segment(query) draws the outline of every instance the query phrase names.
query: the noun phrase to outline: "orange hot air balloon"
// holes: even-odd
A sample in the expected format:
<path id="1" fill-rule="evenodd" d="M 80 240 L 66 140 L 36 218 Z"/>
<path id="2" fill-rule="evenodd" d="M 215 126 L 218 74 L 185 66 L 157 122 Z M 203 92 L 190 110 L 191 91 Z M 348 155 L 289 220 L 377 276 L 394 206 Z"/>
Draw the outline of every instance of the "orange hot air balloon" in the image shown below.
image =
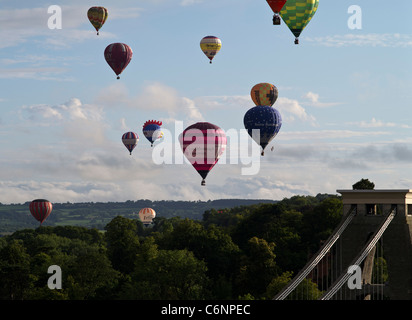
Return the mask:
<path id="1" fill-rule="evenodd" d="M 278 97 L 278 89 L 273 84 L 267 83 L 259 83 L 254 86 L 251 90 L 251 97 L 255 105 L 262 105 L 273 106 L 273 105 L 276 101 Z"/>

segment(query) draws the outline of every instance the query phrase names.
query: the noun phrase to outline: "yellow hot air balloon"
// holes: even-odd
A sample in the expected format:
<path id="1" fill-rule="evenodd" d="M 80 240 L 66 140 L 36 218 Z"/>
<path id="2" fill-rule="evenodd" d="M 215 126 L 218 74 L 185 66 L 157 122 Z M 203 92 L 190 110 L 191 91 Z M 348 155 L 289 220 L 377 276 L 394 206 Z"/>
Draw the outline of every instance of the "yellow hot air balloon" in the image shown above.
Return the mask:
<path id="1" fill-rule="evenodd" d="M 201 39 L 200 45 L 201 49 L 205 55 L 209 58 L 210 62 L 212 64 L 212 60 L 216 54 L 220 51 L 221 47 L 222 46 L 221 41 L 218 37 L 212 36 L 207 36 Z"/>
<path id="2" fill-rule="evenodd" d="M 103 25 L 106 21 L 108 17 L 108 11 L 106 8 L 102 7 L 94 6 L 89 9 L 87 14 L 88 18 L 91 23 L 95 28 L 97 32 L 97 35 L 99 35 L 99 30 Z"/>

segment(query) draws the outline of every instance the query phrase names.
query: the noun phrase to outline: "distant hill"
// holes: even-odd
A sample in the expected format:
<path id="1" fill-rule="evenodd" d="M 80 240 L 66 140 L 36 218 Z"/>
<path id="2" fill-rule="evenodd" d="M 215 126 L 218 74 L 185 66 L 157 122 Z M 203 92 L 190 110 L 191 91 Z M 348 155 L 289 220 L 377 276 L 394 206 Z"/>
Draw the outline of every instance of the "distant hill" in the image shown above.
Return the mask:
<path id="1" fill-rule="evenodd" d="M 43 224 L 45 226 L 53 226 L 64 225 L 81 226 L 103 230 L 106 224 L 119 215 L 130 218 L 136 217 L 140 209 L 147 207 L 153 208 L 156 212 L 157 216 L 162 217 L 169 218 L 177 216 L 198 220 L 202 219 L 203 213 L 208 210 L 213 209 L 222 209 L 253 205 L 261 203 L 274 203 L 278 201 L 270 200 L 224 199 L 218 200 L 200 201 L 179 201 L 167 200 L 159 201 L 143 200 L 120 202 L 109 202 L 105 203 L 99 202 L 75 203 L 53 203 L 53 209 L 52 213 Z M 31 215 L 29 209 L 29 202 L 22 204 L 12 204 L 8 205 L 0 204 L 0 236 L 5 235 L 24 228 L 35 228 L 40 225 Z"/>

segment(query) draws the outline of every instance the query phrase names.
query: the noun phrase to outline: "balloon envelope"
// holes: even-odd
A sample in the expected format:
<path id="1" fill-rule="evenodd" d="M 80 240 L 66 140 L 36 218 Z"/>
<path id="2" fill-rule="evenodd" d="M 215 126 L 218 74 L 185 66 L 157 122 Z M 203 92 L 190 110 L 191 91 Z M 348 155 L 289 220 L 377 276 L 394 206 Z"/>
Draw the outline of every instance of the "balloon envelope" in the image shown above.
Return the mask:
<path id="1" fill-rule="evenodd" d="M 201 49 L 205 55 L 209 58 L 210 62 L 212 64 L 212 60 L 215 56 L 220 50 L 222 46 L 221 41 L 218 37 L 212 36 L 206 36 L 201 40 L 200 45 Z"/>
<path id="2" fill-rule="evenodd" d="M 153 144 L 156 140 L 161 138 L 162 134 L 161 127 L 162 123 L 161 121 L 149 120 L 148 122 L 147 120 L 143 126 L 143 133 L 147 140 L 148 139 L 152 146 L 153 146 Z"/>
<path id="3" fill-rule="evenodd" d="M 279 13 L 285 4 L 287 0 L 267 0 L 267 2 L 273 11 L 275 13 Z"/>
<path id="4" fill-rule="evenodd" d="M 267 83 L 259 83 L 254 86 L 251 90 L 251 97 L 255 105 L 266 105 L 271 106 L 274 104 L 278 97 L 278 89 L 273 84 Z"/>
<path id="5" fill-rule="evenodd" d="M 137 134 L 133 132 L 125 132 L 122 137 L 122 141 L 126 148 L 129 150 L 130 154 L 131 155 L 134 148 L 136 147 L 139 140 L 139 138 Z"/>
<path id="6" fill-rule="evenodd" d="M 87 15 L 89 20 L 96 30 L 98 35 L 99 34 L 99 30 L 103 25 L 106 21 L 108 17 L 108 10 L 103 7 L 96 6 L 92 7 L 88 10 Z"/>
<path id="7" fill-rule="evenodd" d="M 269 106 L 255 106 L 247 111 L 244 117 L 244 125 L 252 139 L 261 146 L 262 150 L 262 156 L 264 153 L 264 149 L 270 142 L 278 133 L 282 125 L 282 121 L 280 113 L 275 109 Z"/>
<path id="8" fill-rule="evenodd" d="M 31 202 L 29 206 L 30 211 L 33 217 L 42 224 L 47 218 L 50 214 L 52 210 L 52 205 L 48 200 L 42 199 L 36 199 Z"/>
<path id="9" fill-rule="evenodd" d="M 179 137 L 179 141 L 183 152 L 185 156 L 203 179 L 201 184 L 205 186 L 205 178 L 217 162 L 224 151 L 225 150 L 227 141 L 225 133 L 222 129 L 215 125 L 207 122 L 198 122 L 186 128 Z"/>
<path id="10" fill-rule="evenodd" d="M 156 215 L 155 210 L 154 210 L 151 208 L 144 208 L 140 210 L 138 214 L 140 219 L 143 224 L 151 224 Z"/>
<path id="11" fill-rule="evenodd" d="M 319 4 L 319 0 L 288 0 L 280 12 L 280 15 L 288 27 L 295 36 L 296 37 L 295 41 L 296 45 L 298 42 L 298 38 L 304 29 L 311 20 L 317 10 Z"/>
<path id="12" fill-rule="evenodd" d="M 133 54 L 132 49 L 127 45 L 123 43 L 112 43 L 105 48 L 104 55 L 106 61 L 118 77 L 119 80 L 119 76 L 131 61 Z"/>

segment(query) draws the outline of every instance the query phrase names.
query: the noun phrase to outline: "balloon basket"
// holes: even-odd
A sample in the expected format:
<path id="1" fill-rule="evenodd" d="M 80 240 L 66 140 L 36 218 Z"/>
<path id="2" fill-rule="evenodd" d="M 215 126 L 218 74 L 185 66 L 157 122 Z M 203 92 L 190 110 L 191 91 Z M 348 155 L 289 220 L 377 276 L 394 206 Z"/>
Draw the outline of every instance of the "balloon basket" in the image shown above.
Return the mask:
<path id="1" fill-rule="evenodd" d="M 273 17 L 273 25 L 281 25 L 281 19 L 279 15 L 277 14 L 276 13 Z"/>

